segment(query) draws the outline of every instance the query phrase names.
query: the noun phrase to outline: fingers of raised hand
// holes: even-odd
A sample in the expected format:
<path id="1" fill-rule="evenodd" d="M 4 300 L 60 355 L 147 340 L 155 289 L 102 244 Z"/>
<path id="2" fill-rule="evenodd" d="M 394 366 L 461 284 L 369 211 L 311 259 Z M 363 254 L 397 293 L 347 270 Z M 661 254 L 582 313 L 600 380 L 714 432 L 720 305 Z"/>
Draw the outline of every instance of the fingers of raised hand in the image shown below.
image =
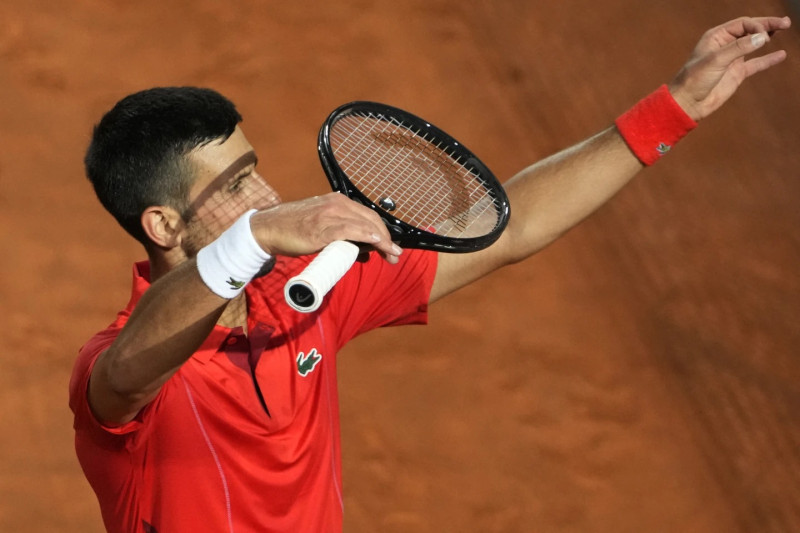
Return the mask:
<path id="1" fill-rule="evenodd" d="M 750 33 L 738 38 L 714 53 L 713 63 L 716 68 L 726 70 L 738 60 L 752 53 L 761 48 L 770 41 L 770 31 L 764 31 L 756 33 Z M 741 68 L 737 67 L 736 72 L 732 72 L 739 82 L 751 75 L 764 70 L 781 62 L 786 56 L 785 51 L 781 50 L 763 56 L 750 59 L 745 62 Z"/>
<path id="2" fill-rule="evenodd" d="M 706 37 L 708 37 L 720 44 L 725 44 L 741 37 L 758 33 L 773 33 L 780 30 L 788 29 L 791 25 L 791 20 L 787 17 L 740 17 L 713 28 L 706 33 Z"/>
<path id="3" fill-rule="evenodd" d="M 766 55 L 748 60 L 745 64 L 745 77 L 748 77 L 752 75 L 765 70 L 783 61 L 787 55 L 783 49 Z"/>
<path id="4" fill-rule="evenodd" d="M 725 68 L 738 59 L 757 50 L 766 44 L 770 38 L 767 32 L 762 31 L 757 33 L 747 34 L 738 38 L 724 46 L 714 53 L 714 62 L 718 68 Z"/>
<path id="5" fill-rule="evenodd" d="M 780 30 L 788 29 L 791 25 L 791 21 L 789 17 L 744 17 L 733 22 L 733 27 L 731 30 L 731 34 L 738 38 L 750 34 L 761 33 L 766 32 L 770 34 Z"/>
<path id="6" fill-rule="evenodd" d="M 700 40 L 694 54 L 701 55 L 719 50 L 742 38 L 758 34 L 765 34 L 769 37 L 778 31 L 788 29 L 791 25 L 790 17 L 741 17 L 720 25 L 707 31 Z"/>

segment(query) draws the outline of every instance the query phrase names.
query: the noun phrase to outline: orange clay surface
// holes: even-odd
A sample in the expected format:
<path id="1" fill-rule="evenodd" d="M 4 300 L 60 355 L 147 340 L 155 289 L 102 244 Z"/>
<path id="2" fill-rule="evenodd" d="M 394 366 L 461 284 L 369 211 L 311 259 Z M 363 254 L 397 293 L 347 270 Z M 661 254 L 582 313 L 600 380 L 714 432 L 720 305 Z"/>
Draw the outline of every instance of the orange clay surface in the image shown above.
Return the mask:
<path id="1" fill-rule="evenodd" d="M 353 342 L 340 356 L 346 530 L 350 532 L 683 532 L 800 532 L 800 43 L 796 27 L 775 40 L 790 53 L 786 63 L 748 82 L 730 103 L 590 219 L 534 258 L 494 274 L 431 307 L 430 325 L 373 332 Z M 786 14 L 776 0 L 560 2 L 419 0 L 402 1 L 90 0 L 5 0 L 0 5 L 0 305 L 5 330 L 0 367 L 0 532 L 101 532 L 99 507 L 75 460 L 66 385 L 78 347 L 94 332 L 104 327 L 128 300 L 130 264 L 144 254 L 100 207 L 83 175 L 82 160 L 92 126 L 113 103 L 130 92 L 156 85 L 210 85 L 235 100 L 245 117 L 244 130 L 259 152 L 262 171 L 288 201 L 328 190 L 315 151 L 317 129 L 331 108 L 354 99 L 371 99 L 402 107 L 425 117 L 463 141 L 505 181 L 521 168 L 608 126 L 621 111 L 674 75 L 706 28 L 743 14 Z"/>

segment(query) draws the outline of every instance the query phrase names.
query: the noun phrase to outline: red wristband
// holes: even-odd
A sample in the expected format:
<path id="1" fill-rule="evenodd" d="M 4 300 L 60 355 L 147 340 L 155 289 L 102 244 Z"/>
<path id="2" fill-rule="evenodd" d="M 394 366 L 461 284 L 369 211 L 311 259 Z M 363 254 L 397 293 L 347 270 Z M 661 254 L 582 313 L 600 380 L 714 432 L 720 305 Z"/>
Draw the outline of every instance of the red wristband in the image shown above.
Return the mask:
<path id="1" fill-rule="evenodd" d="M 659 158 L 667 153 L 680 139 L 697 126 L 697 122 L 690 117 L 673 98 L 666 85 L 662 85 L 654 92 L 639 102 L 615 121 L 616 127 L 631 150 L 642 163 L 649 166 L 656 162 Z"/>

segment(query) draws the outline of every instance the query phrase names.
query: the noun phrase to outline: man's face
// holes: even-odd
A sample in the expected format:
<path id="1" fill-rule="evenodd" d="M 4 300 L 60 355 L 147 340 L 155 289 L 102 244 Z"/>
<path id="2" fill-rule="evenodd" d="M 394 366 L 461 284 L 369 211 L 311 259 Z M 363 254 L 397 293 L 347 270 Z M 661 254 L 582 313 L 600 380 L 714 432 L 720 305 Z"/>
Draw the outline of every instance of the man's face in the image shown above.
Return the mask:
<path id="1" fill-rule="evenodd" d="M 190 216 L 182 246 L 187 256 L 192 257 L 203 247 L 215 239 L 245 212 L 251 209 L 264 209 L 278 205 L 281 201 L 277 193 L 256 170 L 257 158 L 252 147 L 245 137 L 241 129 L 237 127 L 233 134 L 223 142 L 216 141 L 203 146 L 193 151 L 188 157 L 195 170 L 195 180 L 189 192 Z"/>

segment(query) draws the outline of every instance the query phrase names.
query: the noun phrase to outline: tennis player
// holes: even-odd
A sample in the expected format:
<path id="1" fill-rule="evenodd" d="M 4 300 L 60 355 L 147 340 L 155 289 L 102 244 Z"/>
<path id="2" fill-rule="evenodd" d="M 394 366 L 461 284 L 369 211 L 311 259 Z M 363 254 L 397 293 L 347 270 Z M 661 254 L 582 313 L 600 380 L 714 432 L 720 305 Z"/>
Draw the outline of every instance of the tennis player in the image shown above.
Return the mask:
<path id="1" fill-rule="evenodd" d="M 341 479 L 336 354 L 351 338 L 374 328 L 425 322 L 427 305 L 492 271 L 536 253 L 597 209 L 644 168 L 667 154 L 678 140 L 730 98 L 746 78 L 782 62 L 785 51 L 755 55 L 778 31 L 790 28 L 789 18 L 740 18 L 707 31 L 675 78 L 624 113 L 607 129 L 570 148 L 525 169 L 506 183 L 513 215 L 506 231 L 493 246 L 473 254 L 446 254 L 398 249 L 380 219 L 370 210 L 335 193 L 285 204 L 257 169 L 258 158 L 240 126 L 241 118 L 232 102 L 212 90 L 196 88 L 155 88 L 130 95 L 116 104 L 97 124 L 85 160 L 87 173 L 102 204 L 144 248 L 148 259 L 134 265 L 131 302 L 80 350 L 70 384 L 77 457 L 98 499 L 106 529 L 113 533 L 248 532 L 336 532 L 342 529 L 343 504 Z M 318 312 L 297 314 L 284 303 L 283 284 L 309 262 L 309 256 L 336 239 L 360 242 L 376 257 L 358 263 L 329 294 Z"/>

